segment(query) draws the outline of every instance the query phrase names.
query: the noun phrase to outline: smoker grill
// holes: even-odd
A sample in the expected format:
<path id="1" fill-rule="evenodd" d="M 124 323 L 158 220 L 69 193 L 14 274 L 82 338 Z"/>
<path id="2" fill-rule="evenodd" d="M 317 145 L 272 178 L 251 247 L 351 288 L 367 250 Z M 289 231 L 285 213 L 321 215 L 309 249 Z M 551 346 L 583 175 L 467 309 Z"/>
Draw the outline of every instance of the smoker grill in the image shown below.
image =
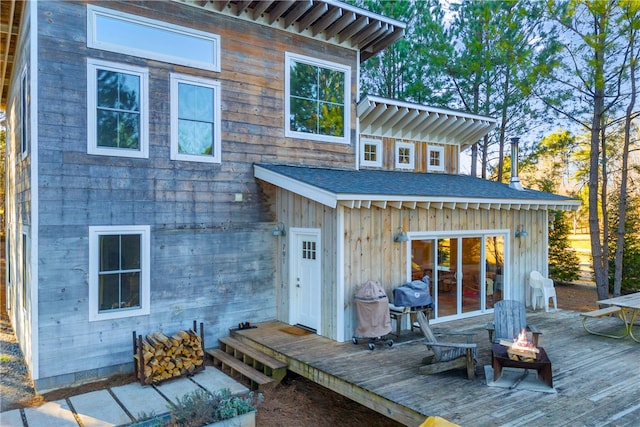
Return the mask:
<path id="1" fill-rule="evenodd" d="M 353 344 L 358 344 L 358 339 L 363 338 L 368 339 L 368 346 L 370 350 L 374 350 L 376 342 L 385 340 L 383 337 L 391 332 L 391 324 L 388 298 L 384 290 L 378 282 L 372 281 L 368 281 L 360 286 L 356 293 L 354 298 L 356 309 L 358 326 L 352 339 Z M 392 346 L 394 342 L 390 339 L 386 339 L 387 346 Z"/>

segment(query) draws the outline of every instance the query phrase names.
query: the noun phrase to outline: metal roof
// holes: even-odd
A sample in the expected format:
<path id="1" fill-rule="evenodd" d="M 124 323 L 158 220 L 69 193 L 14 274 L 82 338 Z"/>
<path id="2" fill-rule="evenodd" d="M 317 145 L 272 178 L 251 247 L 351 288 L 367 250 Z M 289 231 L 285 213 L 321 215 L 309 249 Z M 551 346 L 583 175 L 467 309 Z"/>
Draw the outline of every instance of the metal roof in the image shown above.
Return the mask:
<path id="1" fill-rule="evenodd" d="M 512 189 L 509 185 L 466 175 L 458 175 L 375 170 L 352 170 L 269 164 L 254 164 L 254 176 L 272 184 L 333 208 L 341 205 L 350 208 L 390 207 L 399 209 L 403 208 L 472 209 L 539 210 L 577 210 L 581 204 L 580 200 L 550 193 L 526 189 L 522 190 Z"/>
<path id="2" fill-rule="evenodd" d="M 453 144 L 459 144 L 463 150 L 480 140 L 494 128 L 497 122 L 495 118 L 452 110 L 432 107 L 373 96 L 367 96 L 358 103 L 357 112 L 360 123 L 360 130 L 362 134 Z"/>
<path id="3" fill-rule="evenodd" d="M 405 23 L 334 0 L 319 1 L 315 0 L 280 1 L 263 0 L 253 1 L 242 1 L 172 0 L 178 2 L 266 25 L 324 41 L 359 50 L 361 63 L 404 36 Z"/>

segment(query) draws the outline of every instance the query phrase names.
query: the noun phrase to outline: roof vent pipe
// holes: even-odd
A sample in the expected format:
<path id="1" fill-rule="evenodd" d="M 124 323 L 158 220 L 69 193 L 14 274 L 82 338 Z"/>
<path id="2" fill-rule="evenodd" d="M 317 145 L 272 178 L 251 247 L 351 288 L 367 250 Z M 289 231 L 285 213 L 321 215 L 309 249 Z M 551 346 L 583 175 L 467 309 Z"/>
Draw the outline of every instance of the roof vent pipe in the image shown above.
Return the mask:
<path id="1" fill-rule="evenodd" d="M 518 146 L 520 138 L 514 136 L 511 140 L 511 176 L 510 180 L 509 187 L 518 190 L 524 190 L 521 184 L 518 176 L 519 160 L 519 151 Z"/>

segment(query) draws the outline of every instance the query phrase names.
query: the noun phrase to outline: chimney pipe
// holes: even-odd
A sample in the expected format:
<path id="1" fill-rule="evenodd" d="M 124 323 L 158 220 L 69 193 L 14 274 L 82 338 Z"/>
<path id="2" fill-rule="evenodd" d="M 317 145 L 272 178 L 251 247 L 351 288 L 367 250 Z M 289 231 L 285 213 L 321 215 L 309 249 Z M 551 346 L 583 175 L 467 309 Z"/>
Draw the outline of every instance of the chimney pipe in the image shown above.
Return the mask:
<path id="1" fill-rule="evenodd" d="M 518 146 L 520 138 L 514 136 L 511 140 L 511 176 L 509 186 L 511 188 L 522 191 L 523 189 L 518 176 L 519 160 L 519 151 Z"/>

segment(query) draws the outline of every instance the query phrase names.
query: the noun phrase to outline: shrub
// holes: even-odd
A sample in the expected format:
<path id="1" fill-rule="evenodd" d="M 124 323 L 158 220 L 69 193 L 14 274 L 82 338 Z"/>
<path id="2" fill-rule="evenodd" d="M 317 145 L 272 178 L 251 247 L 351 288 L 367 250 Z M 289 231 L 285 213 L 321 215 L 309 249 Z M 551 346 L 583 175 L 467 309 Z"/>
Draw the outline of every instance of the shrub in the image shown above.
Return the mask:
<path id="1" fill-rule="evenodd" d="M 197 390 L 182 397 L 177 399 L 176 403 L 170 403 L 170 411 L 171 419 L 164 425 L 167 427 L 199 427 L 207 424 L 232 418 L 256 410 L 258 405 L 264 399 L 260 393 L 256 398 L 252 392 L 243 397 L 232 395 L 228 389 L 223 389 L 218 392 L 213 393 L 203 390 Z"/>

